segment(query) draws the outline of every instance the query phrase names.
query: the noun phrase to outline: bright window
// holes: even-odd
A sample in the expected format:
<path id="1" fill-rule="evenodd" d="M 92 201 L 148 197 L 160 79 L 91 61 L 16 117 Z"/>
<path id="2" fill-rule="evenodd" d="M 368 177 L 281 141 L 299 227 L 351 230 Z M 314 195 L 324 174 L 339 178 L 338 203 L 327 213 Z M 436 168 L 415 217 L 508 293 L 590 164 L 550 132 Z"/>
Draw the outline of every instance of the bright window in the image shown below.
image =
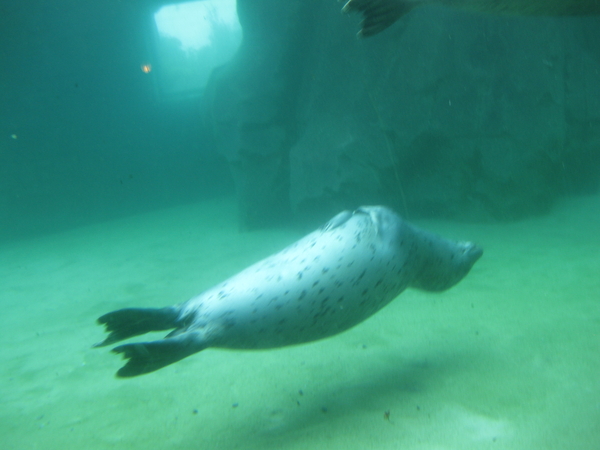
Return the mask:
<path id="1" fill-rule="evenodd" d="M 154 16 L 157 33 L 157 63 L 152 68 L 158 80 L 160 95 L 170 98 L 180 98 L 195 97 L 200 95 L 213 69 L 227 62 L 235 54 L 242 40 L 242 31 L 237 17 L 236 0 L 204 0 L 174 4 L 162 7 Z"/>

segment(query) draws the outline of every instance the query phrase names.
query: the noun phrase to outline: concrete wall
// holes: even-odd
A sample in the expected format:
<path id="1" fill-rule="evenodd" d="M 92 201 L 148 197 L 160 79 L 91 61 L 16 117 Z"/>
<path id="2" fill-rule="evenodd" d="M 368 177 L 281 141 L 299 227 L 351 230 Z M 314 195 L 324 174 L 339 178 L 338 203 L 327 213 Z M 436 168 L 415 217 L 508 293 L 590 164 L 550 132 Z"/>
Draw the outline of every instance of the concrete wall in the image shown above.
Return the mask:
<path id="1" fill-rule="evenodd" d="M 600 18 L 506 18 L 464 13 L 442 8 L 417 9 L 381 35 L 365 40 L 355 39 L 358 17 L 340 16 L 339 3 L 319 1 L 238 0 L 240 16 L 246 39 L 235 61 L 215 72 L 209 84 L 207 117 L 215 135 L 219 151 L 227 157 L 236 182 L 243 227 L 257 227 L 285 217 L 300 218 L 308 214 L 326 217 L 342 209 L 364 204 L 384 203 L 411 217 L 433 216 L 470 220 L 504 220 L 545 212 L 561 194 L 597 190 L 600 170 Z"/>

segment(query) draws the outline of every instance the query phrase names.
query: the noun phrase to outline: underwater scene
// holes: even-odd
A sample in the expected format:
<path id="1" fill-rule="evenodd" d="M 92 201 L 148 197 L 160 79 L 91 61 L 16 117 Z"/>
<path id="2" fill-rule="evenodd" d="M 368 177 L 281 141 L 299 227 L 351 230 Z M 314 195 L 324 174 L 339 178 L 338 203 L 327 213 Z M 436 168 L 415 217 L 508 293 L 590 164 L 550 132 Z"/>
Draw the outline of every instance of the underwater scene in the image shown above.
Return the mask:
<path id="1" fill-rule="evenodd" d="M 0 446 L 4 449 L 312 449 L 547 449 L 596 450 L 600 446 L 600 3 L 595 0 L 352 0 L 340 3 L 333 0 L 74 1 L 9 0 L 0 7 L 0 296 L 2 339 L 0 350 Z"/>

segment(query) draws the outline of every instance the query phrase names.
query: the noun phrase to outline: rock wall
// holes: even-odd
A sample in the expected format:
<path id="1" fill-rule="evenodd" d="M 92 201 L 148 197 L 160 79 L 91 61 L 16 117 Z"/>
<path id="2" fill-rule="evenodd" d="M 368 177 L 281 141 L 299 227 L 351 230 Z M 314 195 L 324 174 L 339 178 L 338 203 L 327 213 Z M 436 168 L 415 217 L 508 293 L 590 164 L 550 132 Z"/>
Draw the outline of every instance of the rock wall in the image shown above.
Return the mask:
<path id="1" fill-rule="evenodd" d="M 326 1 L 238 0 L 238 8 L 245 35 L 244 44 L 234 61 L 214 73 L 207 91 L 208 114 L 220 151 L 227 156 L 238 188 L 241 222 L 246 227 L 263 226 L 278 218 L 328 216 L 340 210 L 364 204 L 384 203 L 411 217 L 432 216 L 471 220 L 496 220 L 511 219 L 546 211 L 560 194 L 597 189 L 600 172 L 600 18 L 557 19 L 491 17 L 438 8 L 418 8 L 386 32 L 366 40 L 355 39 L 358 17 L 340 16 L 339 3 Z"/>

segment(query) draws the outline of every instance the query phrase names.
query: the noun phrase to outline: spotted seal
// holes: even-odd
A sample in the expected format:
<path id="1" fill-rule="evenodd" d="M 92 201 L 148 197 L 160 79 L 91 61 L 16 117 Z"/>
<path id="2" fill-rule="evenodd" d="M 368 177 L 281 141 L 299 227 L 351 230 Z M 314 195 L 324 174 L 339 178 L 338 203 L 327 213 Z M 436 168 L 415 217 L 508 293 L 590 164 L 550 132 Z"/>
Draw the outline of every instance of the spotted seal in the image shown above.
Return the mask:
<path id="1" fill-rule="evenodd" d="M 122 354 L 129 361 L 116 374 L 121 377 L 131 377 L 156 370 L 209 347 L 240 349 L 264 349 L 309 342 L 337 334 L 363 321 L 382 308 L 409 286 L 429 291 L 443 291 L 458 283 L 469 271 L 482 254 L 482 249 L 471 242 L 454 242 L 420 229 L 403 220 L 390 209 L 382 206 L 363 206 L 353 212 L 343 211 L 318 229 L 281 251 L 249 267 L 232 277 L 182 304 L 158 309 L 128 308 L 111 312 L 97 319 L 110 334 L 98 346 L 103 346 L 151 331 L 175 329 L 162 340 L 116 346 L 112 351 Z"/>
<path id="2" fill-rule="evenodd" d="M 382 31 L 416 7 L 434 3 L 456 8 L 478 12 L 509 15 L 552 16 L 575 16 L 596 15 L 600 14 L 600 0 L 348 0 L 341 11 L 348 13 L 353 12 L 362 13 L 364 18 L 361 25 L 361 29 L 358 34 L 360 38 L 374 35 Z"/>

